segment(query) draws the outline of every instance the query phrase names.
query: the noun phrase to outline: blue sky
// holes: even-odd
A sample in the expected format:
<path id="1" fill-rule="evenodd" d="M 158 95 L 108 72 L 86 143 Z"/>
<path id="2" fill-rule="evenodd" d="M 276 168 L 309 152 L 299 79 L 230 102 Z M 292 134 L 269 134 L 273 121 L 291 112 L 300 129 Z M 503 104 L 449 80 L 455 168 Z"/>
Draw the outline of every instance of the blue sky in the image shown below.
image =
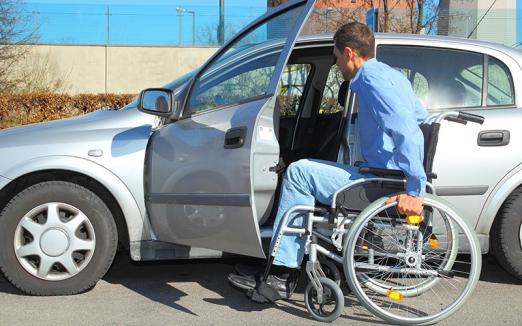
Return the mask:
<path id="1" fill-rule="evenodd" d="M 191 45 L 194 37 L 196 44 L 207 44 L 216 40 L 216 28 L 219 17 L 219 0 L 163 0 L 141 1 L 117 0 L 64 1 L 56 0 L 25 0 L 24 10 L 32 25 L 39 27 L 40 43 L 104 44 L 108 41 L 110 44 L 123 45 Z M 266 11 L 266 0 L 225 0 L 225 20 L 227 37 Z M 187 12 L 181 15 L 176 11 L 176 7 L 182 7 L 188 11 L 194 11 L 195 30 L 193 26 L 193 15 Z M 107 6 L 111 15 L 107 17 Z"/>

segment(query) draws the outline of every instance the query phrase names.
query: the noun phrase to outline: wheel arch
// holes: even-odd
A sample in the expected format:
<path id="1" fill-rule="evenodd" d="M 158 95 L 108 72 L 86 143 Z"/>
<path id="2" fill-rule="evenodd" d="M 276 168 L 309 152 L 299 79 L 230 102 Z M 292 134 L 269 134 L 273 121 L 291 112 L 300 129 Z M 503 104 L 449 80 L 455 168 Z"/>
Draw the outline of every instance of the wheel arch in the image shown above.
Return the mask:
<path id="1" fill-rule="evenodd" d="M 4 174 L 11 181 L 0 190 L 0 212 L 10 200 L 22 190 L 34 184 L 46 181 L 69 181 L 83 186 L 97 194 L 107 205 L 112 213 L 118 228 L 119 240 L 124 247 L 129 247 L 129 243 L 133 241 L 150 240 L 152 235 L 150 227 L 133 195 L 124 183 L 115 175 L 104 167 L 94 162 L 76 157 L 61 156 L 57 157 L 47 157 L 26 162 L 20 165 Z"/>
<path id="2" fill-rule="evenodd" d="M 498 213 L 503 205 L 511 194 L 519 188 L 522 187 L 522 165 L 519 165 L 501 180 L 492 191 L 485 203 L 475 228 L 477 233 L 489 235 L 493 225 L 498 218 L 499 218 Z"/>

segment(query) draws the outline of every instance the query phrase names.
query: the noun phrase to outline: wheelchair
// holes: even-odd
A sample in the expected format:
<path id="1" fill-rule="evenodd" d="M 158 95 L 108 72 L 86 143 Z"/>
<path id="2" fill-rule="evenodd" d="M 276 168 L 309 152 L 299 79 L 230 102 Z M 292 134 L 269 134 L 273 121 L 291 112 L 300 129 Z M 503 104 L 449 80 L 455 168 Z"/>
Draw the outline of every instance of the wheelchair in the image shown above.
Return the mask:
<path id="1" fill-rule="evenodd" d="M 398 324 L 432 324 L 448 317 L 459 309 L 471 295 L 479 279 L 481 268 L 481 250 L 473 228 L 445 201 L 437 196 L 431 181 L 437 177 L 432 170 L 441 121 L 448 120 L 464 124 L 468 122 L 483 123 L 484 117 L 462 112 L 446 112 L 430 115 L 421 126 L 425 142 L 424 168 L 428 179 L 422 214 L 418 216 L 404 216 L 397 211 L 397 202 L 385 204 L 388 197 L 404 190 L 405 177 L 402 171 L 362 167 L 359 171 L 370 176 L 350 183 L 335 192 L 330 206 L 295 206 L 286 211 L 278 229 L 259 291 L 263 292 L 262 286 L 266 281 L 283 235 L 297 235 L 305 240 L 305 253 L 308 257 L 305 267 L 309 281 L 304 294 L 306 307 L 312 318 L 322 322 L 332 322 L 340 316 L 344 308 L 344 295 L 340 286 L 338 265 L 342 265 L 344 276 L 352 292 L 363 306 L 375 315 L 389 323 Z M 305 216 L 303 227 L 287 227 L 289 217 L 294 211 Z"/>

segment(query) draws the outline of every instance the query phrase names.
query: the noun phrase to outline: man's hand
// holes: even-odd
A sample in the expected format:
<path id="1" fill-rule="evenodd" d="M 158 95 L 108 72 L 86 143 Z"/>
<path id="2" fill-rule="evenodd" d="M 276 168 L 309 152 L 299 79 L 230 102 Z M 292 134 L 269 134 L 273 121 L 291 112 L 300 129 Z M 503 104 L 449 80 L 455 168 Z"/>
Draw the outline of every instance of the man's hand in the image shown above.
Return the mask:
<path id="1" fill-rule="evenodd" d="M 419 197 L 411 196 L 407 194 L 401 194 L 394 196 L 390 197 L 384 204 L 394 203 L 392 202 L 398 202 L 397 206 L 399 213 L 403 214 L 407 216 L 414 215 L 421 215 L 423 208 L 423 197 Z"/>

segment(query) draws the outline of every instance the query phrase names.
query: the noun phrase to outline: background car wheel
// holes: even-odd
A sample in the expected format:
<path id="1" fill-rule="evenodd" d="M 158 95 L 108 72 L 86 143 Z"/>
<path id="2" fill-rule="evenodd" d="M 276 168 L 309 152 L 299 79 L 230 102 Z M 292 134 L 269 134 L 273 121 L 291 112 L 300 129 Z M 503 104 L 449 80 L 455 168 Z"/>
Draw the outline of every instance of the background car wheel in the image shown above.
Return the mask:
<path id="1" fill-rule="evenodd" d="M 111 213 L 103 201 L 88 189 L 72 183 L 54 181 L 36 184 L 20 192 L 9 202 L 0 215 L 0 268 L 10 282 L 25 293 L 33 295 L 69 295 L 79 293 L 92 288 L 107 271 L 112 263 L 117 247 L 117 229 Z"/>
<path id="2" fill-rule="evenodd" d="M 510 195 L 502 207 L 493 226 L 490 236 L 490 240 L 493 252 L 498 261 L 501 266 L 514 276 L 522 280 L 522 189 L 518 189 Z"/>

